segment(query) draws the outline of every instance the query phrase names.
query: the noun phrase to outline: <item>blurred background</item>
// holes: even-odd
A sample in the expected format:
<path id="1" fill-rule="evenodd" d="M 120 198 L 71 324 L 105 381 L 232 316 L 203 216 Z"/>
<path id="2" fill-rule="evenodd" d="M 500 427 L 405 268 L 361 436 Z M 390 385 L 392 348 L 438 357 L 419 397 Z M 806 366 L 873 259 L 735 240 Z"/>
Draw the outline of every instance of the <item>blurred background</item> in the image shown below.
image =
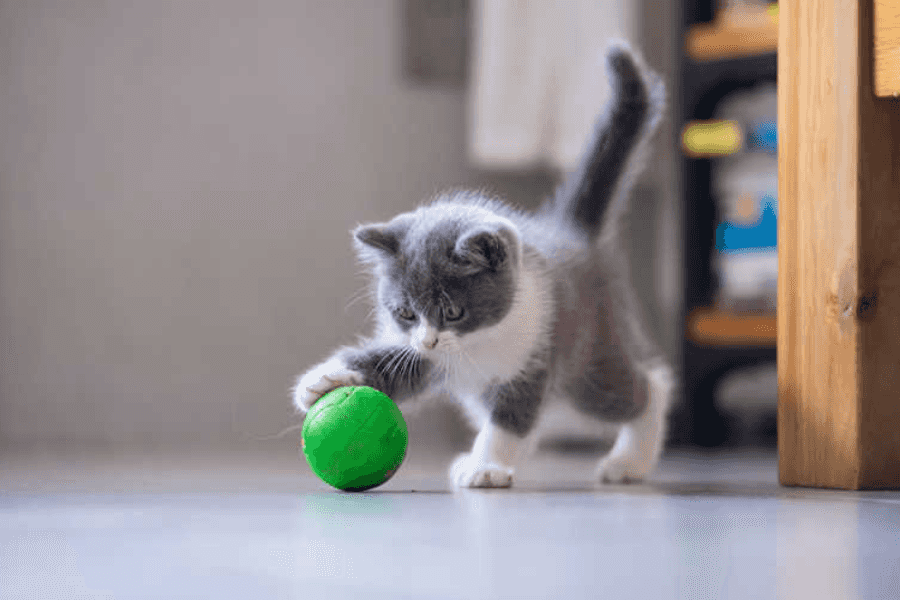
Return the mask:
<path id="1" fill-rule="evenodd" d="M 365 284 L 351 250 L 349 230 L 359 223 L 387 219 L 449 186 L 485 187 L 521 207 L 534 207 L 552 191 L 578 155 L 606 93 L 598 56 L 610 35 L 629 39 L 668 83 L 671 105 L 627 222 L 634 276 L 648 321 L 685 381 L 672 442 L 700 444 L 772 443 L 775 398 L 773 288 L 774 224 L 773 121 L 774 46 L 734 45 L 722 30 L 771 32 L 772 8 L 766 4 L 632 0 L 533 2 L 457 0 L 217 0 L 110 2 L 87 0 L 0 0 L 0 444 L 5 451 L 216 451 L 297 453 L 299 432 L 284 430 L 299 423 L 288 394 L 296 376 L 366 328 L 367 301 L 351 302 Z M 435 405 L 410 418 L 411 443 L 451 449 L 464 446 L 470 433 L 454 411 Z"/>

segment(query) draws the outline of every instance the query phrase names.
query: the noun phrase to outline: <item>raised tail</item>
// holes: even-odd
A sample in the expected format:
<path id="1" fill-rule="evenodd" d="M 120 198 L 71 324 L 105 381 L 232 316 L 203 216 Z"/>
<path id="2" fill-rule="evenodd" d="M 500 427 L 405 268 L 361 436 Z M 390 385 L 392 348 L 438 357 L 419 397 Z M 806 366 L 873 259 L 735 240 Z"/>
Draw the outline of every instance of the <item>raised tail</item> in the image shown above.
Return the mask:
<path id="1" fill-rule="evenodd" d="M 610 81 L 611 94 L 605 110 L 598 120 L 592 140 L 578 169 L 556 194 L 551 210 L 593 239 L 599 236 L 607 226 L 613 226 L 624 211 L 632 188 L 642 168 L 649 141 L 661 119 L 665 103 L 665 87 L 659 77 L 644 66 L 642 61 L 624 42 L 610 43 L 606 55 L 607 70 Z"/>

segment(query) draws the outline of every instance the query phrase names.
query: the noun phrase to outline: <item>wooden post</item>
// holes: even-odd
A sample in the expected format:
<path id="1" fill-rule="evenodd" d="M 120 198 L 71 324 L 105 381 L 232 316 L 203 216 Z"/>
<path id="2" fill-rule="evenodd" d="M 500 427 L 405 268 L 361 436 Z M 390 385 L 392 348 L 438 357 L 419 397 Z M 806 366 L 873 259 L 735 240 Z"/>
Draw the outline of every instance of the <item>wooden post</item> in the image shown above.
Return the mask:
<path id="1" fill-rule="evenodd" d="M 874 30 L 875 68 L 875 86 L 877 95 L 886 97 L 891 96 L 896 97 L 900 96 L 900 0 L 875 0 L 874 12 L 875 24 Z"/>
<path id="2" fill-rule="evenodd" d="M 778 55 L 779 215 L 779 267 L 777 332 L 779 401 L 778 414 L 779 474 L 781 484 L 850 489 L 900 488 L 900 99 L 875 97 L 873 3 L 886 0 L 781 0 Z"/>

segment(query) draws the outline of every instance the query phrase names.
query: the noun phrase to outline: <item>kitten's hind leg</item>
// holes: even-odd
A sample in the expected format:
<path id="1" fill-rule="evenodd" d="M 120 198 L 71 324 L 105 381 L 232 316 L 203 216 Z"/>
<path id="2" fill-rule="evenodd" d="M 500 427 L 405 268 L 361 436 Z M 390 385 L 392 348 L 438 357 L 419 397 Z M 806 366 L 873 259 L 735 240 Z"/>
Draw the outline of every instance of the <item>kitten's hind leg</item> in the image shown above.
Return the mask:
<path id="1" fill-rule="evenodd" d="M 646 375 L 649 388 L 649 401 L 646 410 L 637 418 L 622 425 L 613 447 L 607 455 L 600 460 L 596 470 L 596 478 L 605 483 L 619 483 L 640 482 L 651 472 L 658 462 L 665 441 L 668 412 L 674 386 L 673 370 L 662 362 L 649 368 Z"/>

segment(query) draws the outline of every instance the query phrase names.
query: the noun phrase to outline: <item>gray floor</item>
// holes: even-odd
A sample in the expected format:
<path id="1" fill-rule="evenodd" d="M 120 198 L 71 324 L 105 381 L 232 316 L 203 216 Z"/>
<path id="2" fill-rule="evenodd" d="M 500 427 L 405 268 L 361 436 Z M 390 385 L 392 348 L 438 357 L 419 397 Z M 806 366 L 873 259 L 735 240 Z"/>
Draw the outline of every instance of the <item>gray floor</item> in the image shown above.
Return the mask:
<path id="1" fill-rule="evenodd" d="M 0 599 L 113 598 L 322 598 L 750 598 L 900 598 L 900 494 L 892 492 L 855 493 L 781 488 L 776 483 L 775 454 L 760 452 L 668 455 L 653 482 L 641 485 L 596 487 L 585 484 L 591 466 L 583 460 L 544 457 L 524 471 L 517 490 L 447 493 L 439 460 L 407 461 L 393 480 L 366 495 L 335 492 L 314 478 L 298 457 L 126 457 L 5 455 L 0 461 Z"/>

